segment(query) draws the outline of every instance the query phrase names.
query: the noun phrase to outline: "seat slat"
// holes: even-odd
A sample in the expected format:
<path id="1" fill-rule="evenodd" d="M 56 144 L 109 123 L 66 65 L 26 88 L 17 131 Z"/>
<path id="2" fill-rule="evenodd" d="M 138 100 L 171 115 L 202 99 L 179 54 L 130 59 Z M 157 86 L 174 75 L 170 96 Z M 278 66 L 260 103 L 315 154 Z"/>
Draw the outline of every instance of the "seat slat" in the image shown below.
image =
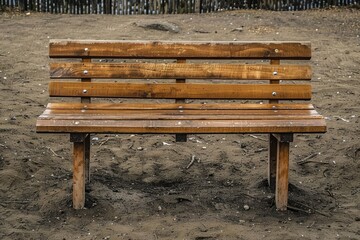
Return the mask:
<path id="1" fill-rule="evenodd" d="M 266 118 L 268 116 L 308 116 L 310 117 L 318 114 L 315 110 L 249 110 L 185 110 L 180 109 L 176 110 L 145 110 L 147 109 L 139 110 L 104 110 L 100 109 L 96 110 L 90 109 L 73 110 L 63 109 L 46 109 L 43 114 L 43 116 L 64 116 L 83 115 L 84 118 L 93 116 L 94 117 L 101 117 L 105 118 L 113 116 L 121 118 L 125 116 L 131 118 L 131 116 L 144 116 L 149 115 L 150 117 L 165 116 L 163 117 L 169 116 L 169 117 L 178 115 L 189 116 L 193 115 L 198 116 L 205 115 L 203 116 L 220 115 L 228 118 L 232 115 L 240 116 L 244 116 L 244 117 L 253 115 Z"/>
<path id="2" fill-rule="evenodd" d="M 123 41 L 67 40 L 51 40 L 49 47 L 49 56 L 53 58 L 63 57 L 68 58 L 74 57 L 119 58 L 166 58 L 221 59 L 305 59 L 307 60 L 311 58 L 311 46 L 310 42 L 271 42 L 267 41 L 261 42 L 243 42 L 239 41 L 235 42 L 179 42 L 163 41 L 159 42 L 141 41 L 136 42 Z"/>
<path id="3" fill-rule="evenodd" d="M 290 115 L 239 115 L 235 114 L 231 115 L 224 115 L 214 114 L 210 115 L 202 114 L 197 115 L 193 114 L 189 115 L 187 114 L 183 115 L 179 114 L 168 115 L 164 114 L 145 114 L 137 113 L 139 114 L 115 115 L 97 115 L 83 114 L 85 115 L 77 114 L 71 114 L 73 115 L 65 114 L 60 115 L 46 114 L 42 114 L 38 119 L 59 120 L 254 120 L 267 119 L 276 120 L 274 119 L 282 120 L 286 119 L 288 120 L 295 119 L 293 120 L 302 119 L 319 119 L 323 118 L 319 115 L 296 115 L 298 116 Z"/>
<path id="4" fill-rule="evenodd" d="M 37 132 L 69 133 L 67 132 L 78 133 L 145 133 L 149 134 L 170 133 L 190 133 L 194 134 L 201 133 L 207 134 L 216 133 L 285 133 L 320 133 L 326 131 L 325 123 L 324 119 L 316 119 L 280 120 L 277 119 L 273 120 L 259 119 L 261 120 L 185 120 L 181 121 L 177 120 L 124 120 L 120 121 L 116 120 L 100 120 L 96 121 L 90 120 L 81 120 L 77 121 L 71 120 L 46 120 L 38 119 L 37 124 Z"/>
<path id="5" fill-rule="evenodd" d="M 265 80 L 311 80 L 311 67 L 308 65 L 281 65 L 277 66 L 271 65 L 263 65 L 217 64 L 172 63 L 81 63 L 55 62 L 50 64 L 50 74 L 52 79 L 67 78 L 71 79 L 88 78 L 111 78 L 134 79 L 227 79 L 242 80 L 246 79 Z"/>
<path id="6" fill-rule="evenodd" d="M 64 103 L 60 102 L 61 103 L 48 103 L 47 109 L 52 109 L 54 110 L 59 109 L 74 110 L 78 109 L 83 110 L 81 109 L 106 110 L 152 110 L 159 109 L 167 110 L 165 109 L 174 110 L 182 109 L 195 110 L 200 109 L 205 110 L 209 109 L 220 110 L 247 110 L 256 109 L 260 110 L 265 109 L 273 110 L 276 109 L 299 110 L 313 110 L 314 106 L 311 104 L 291 104 L 287 103 L 279 104 L 254 104 L 246 103 L 248 104 L 234 103 L 206 103 L 202 104 L 186 103 L 188 104 L 180 103 L 138 103 L 92 103 L 88 104 L 80 103 L 68 102 Z"/>
<path id="7" fill-rule="evenodd" d="M 166 84 L 109 83 L 97 82 L 50 82 L 49 87 L 49 95 L 52 97 L 97 97 L 112 98 L 116 97 L 131 98 L 139 98 L 186 99 L 255 99 L 259 100 L 266 99 L 303 100 L 311 100 L 311 85 L 279 85 L 263 84 L 259 85 L 251 84 L 190 84 L 186 83 Z"/>

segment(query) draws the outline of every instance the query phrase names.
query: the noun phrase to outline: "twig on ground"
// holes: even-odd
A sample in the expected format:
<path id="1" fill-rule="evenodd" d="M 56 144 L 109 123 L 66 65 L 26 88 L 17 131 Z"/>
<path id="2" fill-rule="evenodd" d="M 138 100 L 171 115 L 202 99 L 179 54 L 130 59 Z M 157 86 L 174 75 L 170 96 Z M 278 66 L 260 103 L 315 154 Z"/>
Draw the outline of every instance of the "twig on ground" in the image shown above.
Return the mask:
<path id="1" fill-rule="evenodd" d="M 303 207 L 309 209 L 307 210 L 311 212 L 308 213 L 314 212 L 327 217 L 331 217 L 329 214 L 322 212 L 311 207 L 305 204 L 298 202 L 294 202 L 297 204 L 303 206 Z M 303 211 L 305 211 L 304 209 Z"/>
<path id="2" fill-rule="evenodd" d="M 186 169 L 188 169 L 192 166 L 195 161 L 195 157 L 196 159 L 195 155 L 192 155 L 190 163 L 186 166 Z"/>
<path id="3" fill-rule="evenodd" d="M 49 147 L 47 147 L 51 153 L 55 156 L 60 158 L 63 159 L 63 157 L 59 155 L 53 150 Z"/>
<path id="4" fill-rule="evenodd" d="M 308 162 L 309 162 L 310 159 L 318 155 L 318 153 L 314 153 L 297 162 L 298 165 L 302 165 Z"/>
<path id="5" fill-rule="evenodd" d="M 268 140 L 254 135 L 249 134 L 251 135 L 250 136 L 256 139 L 263 140 L 261 141 L 266 141 Z"/>
<path id="6" fill-rule="evenodd" d="M 339 116 L 333 116 L 333 117 L 341 120 L 345 122 L 349 123 L 350 121 L 346 119 Z"/>
<path id="7" fill-rule="evenodd" d="M 260 148 L 256 150 L 253 152 L 257 153 L 269 150 L 266 148 Z"/>
<path id="8" fill-rule="evenodd" d="M 108 142 L 110 139 L 110 138 L 114 138 L 112 137 L 106 137 L 108 138 L 102 141 L 101 142 L 99 145 L 100 147 L 104 144 Z"/>
<path id="9" fill-rule="evenodd" d="M 299 208 L 289 205 L 286 207 L 290 210 L 294 211 L 303 212 L 309 214 L 311 213 L 311 209 L 307 210 L 306 210 Z"/>

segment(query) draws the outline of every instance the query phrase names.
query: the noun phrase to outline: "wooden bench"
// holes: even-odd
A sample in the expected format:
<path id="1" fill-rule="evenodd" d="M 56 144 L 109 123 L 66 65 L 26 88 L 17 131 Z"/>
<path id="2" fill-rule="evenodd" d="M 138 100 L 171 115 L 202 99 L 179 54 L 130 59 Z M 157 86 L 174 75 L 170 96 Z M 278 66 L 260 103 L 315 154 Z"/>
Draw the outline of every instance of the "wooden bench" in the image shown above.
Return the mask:
<path id="1" fill-rule="evenodd" d="M 311 67 L 298 60 L 309 60 L 311 56 L 311 46 L 309 42 L 215 42 L 119 41 L 52 40 L 49 47 L 50 58 L 59 59 L 50 62 L 50 74 L 52 79 L 78 79 L 74 81 L 52 81 L 49 85 L 49 97 L 75 97 L 75 102 L 65 102 L 49 103 L 43 114 L 37 119 L 36 128 L 38 133 L 70 133 L 70 140 L 73 144 L 73 208 L 82 209 L 85 203 L 85 182 L 90 180 L 90 133 L 136 134 L 174 134 L 177 141 L 186 141 L 186 134 L 268 134 L 269 138 L 268 182 L 275 192 L 275 200 L 277 209 L 286 211 L 288 198 L 289 145 L 295 133 L 323 133 L 327 130 L 324 118 L 318 114 L 312 105 L 304 101 L 311 100 Z M 107 98 L 126 98 L 121 102 L 104 102 Z M 91 103 L 91 98 L 98 98 L 95 103 Z M 280 65 L 282 59 L 286 62 Z"/>

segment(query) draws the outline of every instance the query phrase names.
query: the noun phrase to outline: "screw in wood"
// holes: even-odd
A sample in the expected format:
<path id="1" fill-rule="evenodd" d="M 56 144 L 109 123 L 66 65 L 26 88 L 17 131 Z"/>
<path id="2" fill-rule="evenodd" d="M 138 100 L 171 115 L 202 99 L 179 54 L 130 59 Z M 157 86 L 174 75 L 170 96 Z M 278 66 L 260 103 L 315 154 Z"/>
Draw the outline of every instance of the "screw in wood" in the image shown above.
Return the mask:
<path id="1" fill-rule="evenodd" d="M 276 49 L 274 50 L 276 54 L 277 53 L 279 52 L 279 49 Z"/>
<path id="2" fill-rule="evenodd" d="M 87 93 L 87 90 L 85 89 L 84 88 L 83 93 Z"/>
<path id="3" fill-rule="evenodd" d="M 84 74 L 88 74 L 88 71 L 86 70 L 83 71 Z"/>
<path id="4" fill-rule="evenodd" d="M 278 94 L 276 92 L 272 92 L 272 96 L 276 96 Z"/>
<path id="5" fill-rule="evenodd" d="M 273 73 L 274 76 L 278 75 L 278 73 L 279 72 L 275 71 Z"/>
<path id="6" fill-rule="evenodd" d="M 89 49 L 88 48 L 84 48 L 84 51 L 88 51 Z"/>

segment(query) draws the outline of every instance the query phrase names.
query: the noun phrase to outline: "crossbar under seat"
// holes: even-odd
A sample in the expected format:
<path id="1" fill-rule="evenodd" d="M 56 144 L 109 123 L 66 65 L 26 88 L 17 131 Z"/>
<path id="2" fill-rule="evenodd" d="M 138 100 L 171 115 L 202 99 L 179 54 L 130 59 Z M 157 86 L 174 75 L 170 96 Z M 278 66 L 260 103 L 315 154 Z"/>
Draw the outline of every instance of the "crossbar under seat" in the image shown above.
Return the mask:
<path id="1" fill-rule="evenodd" d="M 309 42 L 218 42 L 114 41 L 54 40 L 50 42 L 49 54 L 52 59 L 63 58 L 67 61 L 51 61 L 50 66 L 51 79 L 57 79 L 49 84 L 49 97 L 72 98 L 80 98 L 81 102 L 61 102 L 49 103 L 37 120 L 36 129 L 38 133 L 68 133 L 73 144 L 73 207 L 77 209 L 85 207 L 85 182 L 90 180 L 90 133 L 175 134 L 177 141 L 186 141 L 186 134 L 235 134 L 258 133 L 269 135 L 269 154 L 268 177 L 269 186 L 275 190 L 276 208 L 286 211 L 288 198 L 288 176 L 290 143 L 295 133 L 326 133 L 325 119 L 315 110 L 314 105 L 303 102 L 311 99 L 311 66 L 302 64 L 280 64 L 280 61 L 309 60 L 311 56 L 311 48 Z M 122 103 L 90 102 L 94 98 L 126 98 L 130 100 Z M 260 63 L 250 64 L 242 60 L 261 60 Z M 199 100 L 206 103 L 190 103 L 187 99 Z M 143 99 L 141 103 L 130 99 Z M 231 103 L 225 102 L 216 100 L 231 100 Z M 169 103 L 168 99 L 173 99 L 174 103 Z M 71 81 L 62 81 L 62 79 L 71 79 Z M 166 98 L 166 102 L 158 101 Z"/>

